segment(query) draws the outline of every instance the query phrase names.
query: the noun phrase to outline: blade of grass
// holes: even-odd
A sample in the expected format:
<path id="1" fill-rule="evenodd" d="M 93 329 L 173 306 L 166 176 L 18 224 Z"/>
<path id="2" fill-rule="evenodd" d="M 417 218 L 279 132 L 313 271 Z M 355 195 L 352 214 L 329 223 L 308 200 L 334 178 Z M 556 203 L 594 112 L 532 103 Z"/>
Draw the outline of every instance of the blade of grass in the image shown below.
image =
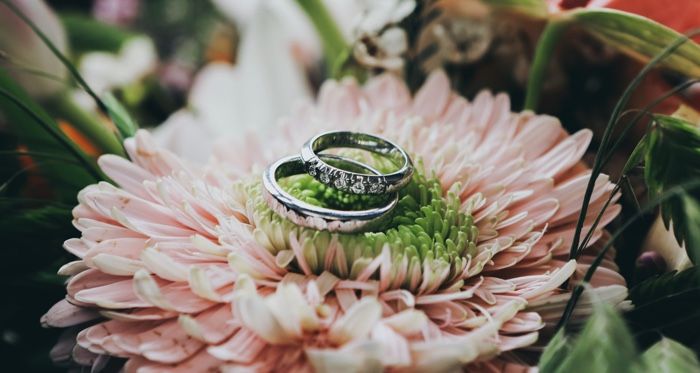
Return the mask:
<path id="1" fill-rule="evenodd" d="M 628 114 L 636 113 L 635 117 L 627 125 L 604 159 L 602 165 L 606 164 L 612 157 L 616 148 L 621 145 L 621 141 L 625 138 L 627 134 L 643 116 L 651 115 L 650 111 L 656 106 L 672 95 L 686 88 L 700 80 L 690 80 L 678 85 L 650 103 L 641 110 L 628 110 L 620 115 L 620 119 Z M 623 170 L 623 173 L 618 181 L 615 189 L 606 203 L 599 213 L 592 227 L 587 233 L 582 243 L 578 246 L 575 258 L 579 256 L 587 246 L 600 220 L 608 206 L 613 196 L 621 186 L 621 182 L 626 181 L 631 191 L 632 187 L 625 173 L 628 170 Z M 641 208 L 635 196 L 633 194 L 638 210 Z M 646 134 L 650 130 L 651 126 L 647 124 Z M 653 117 L 649 120 L 653 121 Z"/>
<path id="2" fill-rule="evenodd" d="M 69 204 L 58 201 L 35 198 L 12 196 L 13 197 L 0 196 L 0 205 L 11 206 L 23 204 L 32 205 L 36 204 L 41 206 L 52 205 L 68 209 L 70 210 L 76 206 L 73 204 Z"/>
<path id="3" fill-rule="evenodd" d="M 682 45 L 689 40 L 689 36 L 684 36 L 679 38 L 651 60 L 650 62 L 645 65 L 633 80 L 627 87 L 620 99 L 616 103 L 601 140 L 600 148 L 595 158 L 590 178 L 583 199 L 582 206 L 576 226 L 573 240 L 571 244 L 569 258 L 576 258 L 581 238 L 581 233 L 594 188 L 595 181 L 600 173 L 603 165 L 603 154 L 606 154 L 608 143 L 616 125 L 619 117 L 622 110 L 628 103 L 632 93 L 639 85 L 650 71 L 657 65 Z"/>
<path id="4" fill-rule="evenodd" d="M 603 164 L 605 164 L 611 159 L 614 154 L 614 150 L 617 149 L 625 138 L 627 133 L 645 116 L 649 115 L 653 109 L 667 99 L 694 84 L 700 82 L 700 79 L 692 79 L 677 85 L 663 94 L 640 110 L 635 109 L 624 112 L 620 115 L 620 119 L 631 113 L 637 113 L 620 134 L 608 153 L 604 157 Z"/>
<path id="5" fill-rule="evenodd" d="M 615 232 L 601 249 L 587 270 L 580 284 L 576 285 L 568 302 L 561 318 L 557 324 L 556 330 L 566 325 L 572 314 L 578 300 L 584 289 L 586 283 L 589 283 L 595 272 L 602 262 L 606 254 L 616 241 L 622 234 L 628 228 L 638 219 L 658 206 L 669 199 L 700 187 L 700 179 L 697 179 L 678 185 L 668 190 L 657 198 L 644 206 L 641 210 L 629 219 Z"/>
<path id="6" fill-rule="evenodd" d="M 69 86 L 63 79 L 58 76 L 36 69 L 24 67 L 16 64 L 11 65 L 7 65 L 1 66 L 7 70 L 20 73 L 34 75 L 54 81 Z"/>
<path id="7" fill-rule="evenodd" d="M 90 159 L 73 143 L 69 140 L 54 126 L 48 123 L 40 116 L 35 113 L 25 104 L 11 93 L 3 88 L 0 88 L 0 95 L 8 99 L 40 125 L 59 143 L 65 147 L 67 151 L 75 157 L 96 180 L 105 180 L 106 178 Z"/>
<path id="8" fill-rule="evenodd" d="M 640 203 L 634 192 L 634 189 L 628 176 L 623 176 L 624 183 L 623 186 L 630 196 L 633 198 L 634 206 L 637 212 L 640 212 L 642 208 Z"/>
<path id="9" fill-rule="evenodd" d="M 103 113 L 107 114 L 107 107 L 82 77 L 73 64 L 69 60 L 37 26 L 34 22 L 27 17 L 18 7 L 8 0 L 0 0 L 3 4 L 7 7 L 33 30 L 33 31 L 44 43 L 66 68 L 81 88 L 85 90 L 95 101 L 98 107 Z"/>
<path id="10" fill-rule="evenodd" d="M 44 166 L 51 163 L 65 163 L 65 161 L 59 160 L 48 160 L 42 161 L 35 162 L 31 164 L 20 169 L 8 177 L 0 186 L 0 194 L 4 193 L 8 187 L 10 185 L 19 177 L 26 173 Z"/>
<path id="11" fill-rule="evenodd" d="M 604 213 L 609 206 L 612 201 L 614 197 L 621 188 L 621 183 L 622 177 L 615 186 L 613 190 L 611 191 L 610 195 L 601 209 L 593 223 L 591 227 L 588 231 L 581 245 L 584 248 L 588 246 L 588 244 L 600 222 L 600 221 L 604 215 Z"/>
<path id="12" fill-rule="evenodd" d="M 103 119 L 93 113 L 89 113 L 74 102 L 72 96 L 68 95 L 59 95 L 43 101 L 44 106 L 52 116 L 68 123 L 75 129 L 89 139 L 91 144 L 95 146 L 102 153 L 109 153 L 121 156 L 125 156 L 125 152 L 122 143 L 116 132 L 111 129 Z"/>
<path id="13" fill-rule="evenodd" d="M 326 67 L 329 73 L 334 73 L 329 70 L 336 66 L 336 61 L 346 52 L 347 44 L 343 35 L 335 21 L 322 1 L 318 0 L 296 0 L 296 2 L 303 11 L 308 15 L 309 19 L 313 24 L 322 43 L 326 62 Z"/>
<path id="14" fill-rule="evenodd" d="M 4 156 L 21 157 L 23 156 L 35 158 L 46 158 L 64 162 L 69 163 L 80 164 L 75 159 L 71 158 L 62 157 L 59 155 L 52 153 L 32 151 L 4 151 L 0 150 L 0 156 Z"/>

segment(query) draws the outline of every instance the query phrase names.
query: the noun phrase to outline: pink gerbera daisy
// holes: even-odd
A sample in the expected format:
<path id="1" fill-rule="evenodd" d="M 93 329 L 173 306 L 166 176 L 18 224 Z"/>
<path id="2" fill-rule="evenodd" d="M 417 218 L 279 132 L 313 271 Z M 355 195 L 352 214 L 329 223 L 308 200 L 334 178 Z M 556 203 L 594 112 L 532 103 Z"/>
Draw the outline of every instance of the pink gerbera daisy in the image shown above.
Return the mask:
<path id="1" fill-rule="evenodd" d="M 592 136 L 588 129 L 569 136 L 554 117 L 511 112 L 508 96 L 481 92 L 472 103 L 452 92 L 444 72 L 434 72 L 413 98 L 401 80 L 385 74 L 360 87 L 352 80 L 325 82 L 316 104 L 306 104 L 282 121 L 275 135 L 224 142 L 205 168 L 194 167 L 155 145 L 144 130 L 125 142 L 130 160 L 107 154 L 98 163 L 117 186 L 102 182 L 82 190 L 73 220 L 83 236 L 66 241 L 65 248 L 80 259 L 60 269 L 68 276 L 67 297 L 45 314 L 44 324 L 71 328 L 53 351 L 54 357 L 100 366 L 110 357 L 124 358 L 126 371 L 199 371 L 216 370 L 291 371 L 448 370 L 471 364 L 473 368 L 500 370 L 519 367 L 519 355 L 546 342 L 543 331 L 557 321 L 575 283 L 608 235 L 599 228 L 578 263 L 568 260 L 568 251 L 590 171 L 580 160 Z M 413 182 L 402 193 L 396 214 L 384 231 L 343 235 L 301 228 L 272 212 L 261 194 L 261 169 L 282 156 L 297 153 L 302 143 L 317 132 L 340 129 L 379 134 L 405 147 L 418 167 Z M 617 305 L 626 298 L 627 288 L 610 257 L 598 269 L 574 316 L 585 316 L 592 296 Z M 335 195 L 309 177 L 301 176 L 285 185 L 300 197 L 326 204 Z M 596 182 L 585 233 L 614 187 L 603 174 Z M 620 212 L 614 203 L 604 213 L 600 227 L 608 223 Z M 574 277 L 565 290 L 559 286 Z"/>

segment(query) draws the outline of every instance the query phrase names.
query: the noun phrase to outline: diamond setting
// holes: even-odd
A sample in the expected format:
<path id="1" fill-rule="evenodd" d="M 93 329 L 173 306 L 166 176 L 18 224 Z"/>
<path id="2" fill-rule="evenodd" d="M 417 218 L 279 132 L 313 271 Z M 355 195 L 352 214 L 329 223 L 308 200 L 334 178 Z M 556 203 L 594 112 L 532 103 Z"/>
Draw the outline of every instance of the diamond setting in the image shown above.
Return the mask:
<path id="1" fill-rule="evenodd" d="M 383 176 L 375 175 L 359 175 L 330 166 L 326 164 L 316 157 L 306 162 L 306 169 L 307 173 L 324 184 L 344 192 L 349 192 L 355 194 L 369 194 L 378 195 L 386 193 L 388 188 L 386 180 Z"/>
<path id="2" fill-rule="evenodd" d="M 364 194 L 366 189 L 364 183 L 360 180 L 351 185 L 350 190 L 352 192 L 356 194 Z"/>
<path id="3" fill-rule="evenodd" d="M 317 165 L 317 160 L 315 159 L 313 159 L 308 162 L 307 163 L 307 173 L 312 176 L 316 176 L 318 174 Z"/>
<path id="4" fill-rule="evenodd" d="M 343 191 L 346 191 L 348 187 L 348 183 L 346 178 L 344 175 L 340 175 L 333 183 L 336 189 Z"/>
<path id="5" fill-rule="evenodd" d="M 370 184 L 369 191 L 370 194 L 380 194 L 384 193 L 385 189 L 386 189 L 384 184 L 381 181 L 377 180 L 377 183 L 374 183 Z"/>

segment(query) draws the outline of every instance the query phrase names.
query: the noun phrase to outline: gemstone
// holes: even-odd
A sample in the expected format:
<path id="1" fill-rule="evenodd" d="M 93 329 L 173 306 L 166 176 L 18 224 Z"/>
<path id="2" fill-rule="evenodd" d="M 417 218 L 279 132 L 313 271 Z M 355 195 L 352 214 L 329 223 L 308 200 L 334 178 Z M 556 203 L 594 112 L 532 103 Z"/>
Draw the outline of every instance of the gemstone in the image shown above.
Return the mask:
<path id="1" fill-rule="evenodd" d="M 317 170 L 316 165 L 312 164 L 310 165 L 309 165 L 307 169 L 307 173 L 312 176 L 316 176 L 317 174 Z"/>
<path id="2" fill-rule="evenodd" d="M 365 185 L 361 182 L 363 181 L 356 181 L 350 188 L 351 192 L 355 193 L 356 194 L 364 194 L 365 192 Z"/>
<path id="3" fill-rule="evenodd" d="M 341 175 L 339 178 L 334 181 L 334 184 L 335 188 L 341 190 L 341 191 L 345 191 L 347 188 L 347 181 L 345 177 Z"/>
<path id="4" fill-rule="evenodd" d="M 384 192 L 384 184 L 380 182 L 376 182 L 378 183 L 370 184 L 369 191 L 370 194 L 380 194 Z"/>

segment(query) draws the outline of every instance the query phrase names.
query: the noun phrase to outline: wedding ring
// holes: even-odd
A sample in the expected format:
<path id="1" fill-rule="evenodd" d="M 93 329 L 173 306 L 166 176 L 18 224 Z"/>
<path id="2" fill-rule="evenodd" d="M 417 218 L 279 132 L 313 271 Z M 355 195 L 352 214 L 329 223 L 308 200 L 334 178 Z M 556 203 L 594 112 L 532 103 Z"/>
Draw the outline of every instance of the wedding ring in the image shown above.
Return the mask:
<path id="1" fill-rule="evenodd" d="M 304 144 L 301 150 L 301 157 L 306 172 L 322 183 L 343 191 L 355 194 L 383 194 L 397 191 L 410 182 L 414 170 L 412 162 L 408 155 L 402 148 L 383 138 L 369 134 L 344 131 L 333 131 L 320 134 L 313 137 Z M 336 167 L 329 164 L 319 157 L 320 152 L 332 148 L 352 148 L 366 150 L 386 157 L 400 167 L 397 171 L 387 174 L 375 173 L 371 174 L 353 172 Z"/>
<path id="2" fill-rule="evenodd" d="M 271 165 L 265 170 L 263 176 L 264 196 L 269 206 L 278 214 L 299 225 L 319 230 L 348 233 L 371 230 L 382 225 L 398 202 L 398 192 L 390 196 L 389 202 L 382 206 L 363 210 L 338 210 L 316 206 L 300 200 L 284 190 L 277 181 L 282 178 L 305 173 L 305 167 L 299 155 L 282 158 Z M 336 163 L 347 168 L 355 168 L 376 175 L 382 175 L 379 171 L 362 163 L 342 157 L 322 153 L 319 158 L 326 162 Z"/>

